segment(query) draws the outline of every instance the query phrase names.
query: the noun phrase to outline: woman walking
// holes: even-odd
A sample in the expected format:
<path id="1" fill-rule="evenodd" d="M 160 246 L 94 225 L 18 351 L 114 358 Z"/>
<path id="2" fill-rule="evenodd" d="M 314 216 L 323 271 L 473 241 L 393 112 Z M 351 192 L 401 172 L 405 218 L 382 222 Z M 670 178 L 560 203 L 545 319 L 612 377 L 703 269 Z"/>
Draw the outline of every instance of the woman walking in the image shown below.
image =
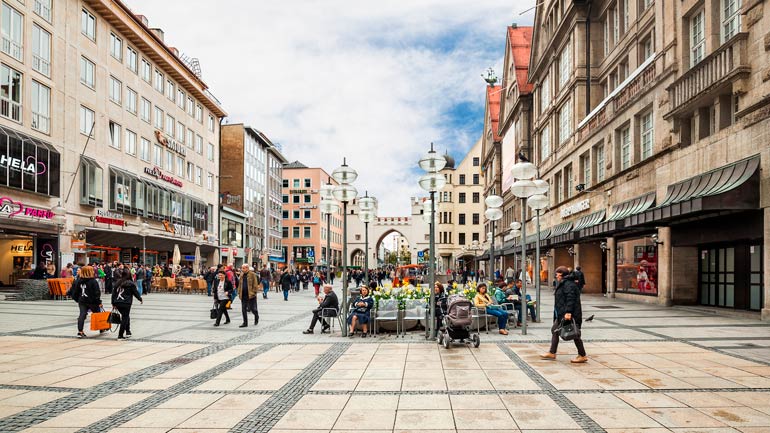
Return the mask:
<path id="1" fill-rule="evenodd" d="M 121 321 L 118 336 L 119 340 L 131 337 L 130 324 L 130 312 L 134 296 L 143 305 L 143 300 L 135 283 L 133 282 L 131 272 L 127 267 L 119 271 L 119 278 L 116 282 L 113 289 L 111 302 L 114 309 L 117 309 L 121 316 Z"/>
<path id="2" fill-rule="evenodd" d="M 225 273 L 220 270 L 217 274 L 217 279 L 214 281 L 212 289 L 214 300 L 217 305 L 217 317 L 214 326 L 219 326 L 223 314 L 226 319 L 225 324 L 230 324 L 230 319 L 227 310 L 227 305 L 230 300 L 230 296 L 233 291 L 233 285 L 226 277 Z"/>
<path id="3" fill-rule="evenodd" d="M 485 283 L 480 283 L 477 288 L 477 293 L 474 299 L 474 305 L 478 308 L 484 308 L 486 314 L 497 317 L 499 333 L 503 335 L 508 335 L 506 328 L 509 313 L 498 305 L 494 305 L 490 297 L 487 292 L 487 287 Z"/>
<path id="4" fill-rule="evenodd" d="M 83 266 L 79 271 L 78 278 L 73 284 L 70 290 L 72 299 L 78 303 L 79 309 L 79 314 L 77 326 L 78 328 L 78 338 L 84 338 L 86 335 L 83 330 L 86 317 L 89 311 L 94 312 L 99 312 L 101 308 L 101 301 L 100 297 L 101 293 L 100 287 L 95 278 L 94 268 L 91 266 Z"/>
<path id="5" fill-rule="evenodd" d="M 582 326 L 582 310 L 580 298 L 580 290 L 566 267 L 560 266 L 555 271 L 557 284 L 554 296 L 555 307 L 554 316 L 554 327 L 562 320 L 571 321 L 579 328 Z M 578 351 L 578 356 L 570 361 L 573 363 L 584 363 L 588 360 L 584 346 L 580 334 L 573 340 Z M 552 334 L 551 345 L 548 352 L 539 356 L 543 359 L 550 360 L 555 360 L 560 336 L 558 332 Z"/>

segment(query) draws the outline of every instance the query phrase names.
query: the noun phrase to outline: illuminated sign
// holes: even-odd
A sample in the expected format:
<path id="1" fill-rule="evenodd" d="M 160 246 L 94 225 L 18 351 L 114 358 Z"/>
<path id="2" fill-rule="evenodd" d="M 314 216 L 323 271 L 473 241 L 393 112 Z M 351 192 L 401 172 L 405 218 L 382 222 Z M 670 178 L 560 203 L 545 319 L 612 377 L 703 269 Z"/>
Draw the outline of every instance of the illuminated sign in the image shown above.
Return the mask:
<path id="1" fill-rule="evenodd" d="M 144 170 L 145 173 L 160 180 L 167 182 L 179 187 L 183 187 L 183 183 L 180 180 L 168 175 L 164 174 L 159 167 L 145 167 Z"/>
<path id="2" fill-rule="evenodd" d="M 8 197 L 0 197 L 0 213 L 10 218 L 20 215 L 26 216 L 34 218 L 46 219 L 50 220 L 54 218 L 54 213 L 50 210 L 26 206 L 21 201 L 15 201 Z"/>
<path id="3" fill-rule="evenodd" d="M 10 169 L 23 172 L 34 175 L 41 175 L 46 173 L 47 169 L 45 163 L 37 161 L 37 159 L 33 156 L 28 156 L 25 160 L 5 155 L 0 155 L 0 166 L 4 166 Z"/>
<path id="4" fill-rule="evenodd" d="M 185 146 L 164 135 L 161 130 L 155 130 L 155 136 L 158 143 L 182 156 L 186 156 L 186 150 Z"/>

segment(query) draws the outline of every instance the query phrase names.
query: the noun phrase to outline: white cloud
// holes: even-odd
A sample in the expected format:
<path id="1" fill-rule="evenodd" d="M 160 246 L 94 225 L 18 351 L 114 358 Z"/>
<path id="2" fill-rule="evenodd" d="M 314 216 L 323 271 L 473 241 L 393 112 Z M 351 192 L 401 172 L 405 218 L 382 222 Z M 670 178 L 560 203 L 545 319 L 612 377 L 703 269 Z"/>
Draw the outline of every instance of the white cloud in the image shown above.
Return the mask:
<path id="1" fill-rule="evenodd" d="M 512 22 L 531 23 L 531 13 L 520 17 L 517 12 L 531 7 L 535 1 L 464 0 L 372 1 L 335 0 L 313 1 L 307 0 L 267 1 L 127 0 L 134 13 L 147 15 L 151 26 L 165 29 L 166 43 L 201 61 L 204 79 L 229 113 L 229 122 L 242 122 L 255 127 L 282 144 L 287 158 L 332 171 L 345 158 L 361 174 L 355 186 L 363 193 L 365 189 L 380 200 L 380 215 L 406 215 L 409 211 L 409 197 L 422 194 L 417 184 L 416 162 L 432 141 L 459 159 L 477 140 L 445 117 L 455 104 L 469 102 L 483 108 L 484 84 L 479 76 L 490 63 L 500 73 L 505 44 L 505 27 Z M 481 130 L 483 118 L 473 120 Z"/>

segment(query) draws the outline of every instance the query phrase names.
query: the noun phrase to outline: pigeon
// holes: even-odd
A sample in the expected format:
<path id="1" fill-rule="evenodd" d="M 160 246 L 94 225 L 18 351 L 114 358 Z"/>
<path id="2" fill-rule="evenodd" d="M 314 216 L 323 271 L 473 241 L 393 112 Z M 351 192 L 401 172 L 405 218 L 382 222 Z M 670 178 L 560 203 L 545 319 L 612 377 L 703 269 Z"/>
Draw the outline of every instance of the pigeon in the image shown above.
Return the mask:
<path id="1" fill-rule="evenodd" d="M 528 158 L 526 157 L 522 151 L 519 151 L 518 156 L 519 161 L 524 162 L 530 162 Z"/>
<path id="2" fill-rule="evenodd" d="M 594 318 L 595 315 L 592 315 L 586 319 L 585 322 L 591 322 Z"/>

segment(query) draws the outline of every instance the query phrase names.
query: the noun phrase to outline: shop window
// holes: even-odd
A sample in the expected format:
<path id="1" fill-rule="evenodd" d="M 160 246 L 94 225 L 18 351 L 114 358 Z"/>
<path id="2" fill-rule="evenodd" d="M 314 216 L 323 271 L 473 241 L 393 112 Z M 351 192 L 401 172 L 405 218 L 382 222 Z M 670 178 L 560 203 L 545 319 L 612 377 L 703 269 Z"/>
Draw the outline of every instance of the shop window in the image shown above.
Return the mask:
<path id="1" fill-rule="evenodd" d="M 103 169 L 92 159 L 82 155 L 80 164 L 81 180 L 80 204 L 101 207 L 103 204 Z"/>
<path id="2" fill-rule="evenodd" d="M 220 239 L 223 244 L 232 246 L 234 241 L 236 247 L 242 247 L 243 233 L 243 224 L 223 217 L 221 218 Z"/>
<path id="3" fill-rule="evenodd" d="M 43 142 L 4 128 L 0 128 L 0 186 L 20 189 L 26 191 L 53 196 L 59 196 L 59 167 L 60 156 L 54 149 Z"/>
<path id="4" fill-rule="evenodd" d="M 658 296 L 658 275 L 657 248 L 648 237 L 618 241 L 616 253 L 616 286 L 618 292 L 622 292 Z"/>

